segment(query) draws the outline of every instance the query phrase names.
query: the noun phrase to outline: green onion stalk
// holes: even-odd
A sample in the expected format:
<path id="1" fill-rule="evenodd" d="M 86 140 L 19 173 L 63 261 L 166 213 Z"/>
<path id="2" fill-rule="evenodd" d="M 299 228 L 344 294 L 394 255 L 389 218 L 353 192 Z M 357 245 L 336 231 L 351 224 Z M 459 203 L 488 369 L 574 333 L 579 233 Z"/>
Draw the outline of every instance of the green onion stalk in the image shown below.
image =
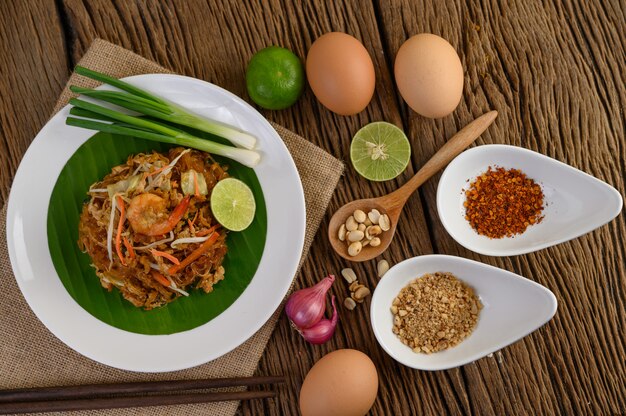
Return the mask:
<path id="1" fill-rule="evenodd" d="M 75 98 L 70 100 L 71 107 L 70 114 L 78 117 L 67 117 L 66 123 L 73 126 L 115 134 L 120 134 L 193 148 L 232 159 L 250 167 L 256 166 L 261 158 L 258 152 L 252 150 L 256 143 L 256 137 L 219 122 L 203 118 L 133 85 L 101 73 L 78 66 L 74 69 L 77 73 L 118 88 L 124 91 L 97 90 L 73 86 L 69 87 L 73 92 L 113 104 L 141 114 L 168 122 L 193 128 L 225 138 L 238 147 L 225 145 L 201 138 L 171 126 L 147 118 L 130 115 L 90 102 Z"/>

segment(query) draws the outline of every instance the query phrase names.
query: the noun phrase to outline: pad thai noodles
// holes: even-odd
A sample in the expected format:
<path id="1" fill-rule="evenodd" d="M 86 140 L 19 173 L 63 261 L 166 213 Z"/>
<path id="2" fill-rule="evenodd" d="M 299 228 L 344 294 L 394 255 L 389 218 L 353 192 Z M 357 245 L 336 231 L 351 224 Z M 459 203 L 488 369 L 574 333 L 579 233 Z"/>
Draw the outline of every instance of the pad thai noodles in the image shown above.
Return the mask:
<path id="1" fill-rule="evenodd" d="M 188 296 L 187 290 L 194 287 L 210 293 L 215 284 L 224 279 L 223 260 L 227 251 L 226 233 L 213 218 L 210 208 L 209 197 L 213 188 L 218 181 L 228 176 L 225 168 L 213 160 L 208 153 L 177 147 L 164 154 L 158 153 L 131 155 L 125 164 L 117 166 L 101 181 L 92 185 L 88 192 L 90 198 L 83 206 L 79 226 L 79 245 L 82 251 L 89 254 L 102 286 L 110 292 L 115 286 L 132 305 L 149 310 L 166 304 L 182 296 Z"/>

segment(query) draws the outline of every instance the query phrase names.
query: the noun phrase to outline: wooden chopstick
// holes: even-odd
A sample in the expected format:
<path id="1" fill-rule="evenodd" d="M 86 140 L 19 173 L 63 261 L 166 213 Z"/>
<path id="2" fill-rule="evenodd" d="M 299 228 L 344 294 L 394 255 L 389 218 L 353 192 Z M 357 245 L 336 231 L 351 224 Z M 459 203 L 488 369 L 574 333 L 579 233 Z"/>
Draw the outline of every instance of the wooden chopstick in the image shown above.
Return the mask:
<path id="1" fill-rule="evenodd" d="M 276 391 L 244 391 L 240 392 L 217 392 L 194 394 L 143 396 L 132 396 L 88 399 L 23 402 L 4 403 L 0 405 L 0 414 L 10 414 L 88 410 L 120 408 L 186 404 L 222 401 L 245 400 L 276 397 Z"/>
<path id="2" fill-rule="evenodd" d="M 145 382 L 100 384 L 4 390 L 0 390 L 0 414 L 10 414 L 81 410 L 88 410 L 200 403 L 220 401 L 247 400 L 276 397 L 276 391 L 205 392 L 192 394 L 162 394 L 182 391 L 282 383 L 286 381 L 285 376 L 258 376 L 253 377 L 187 380 L 176 380 Z"/>
<path id="3" fill-rule="evenodd" d="M 173 380 L 146 382 L 118 383 L 99 384 L 19 389 L 5 390 L 0 390 L 0 403 L 53 400 L 91 398 L 98 396 L 122 394 L 165 393 L 187 390 L 217 388 L 241 386 L 251 386 L 263 384 L 278 384 L 286 381 L 284 376 L 256 376 L 254 377 L 222 378 L 212 379 L 182 380 Z"/>

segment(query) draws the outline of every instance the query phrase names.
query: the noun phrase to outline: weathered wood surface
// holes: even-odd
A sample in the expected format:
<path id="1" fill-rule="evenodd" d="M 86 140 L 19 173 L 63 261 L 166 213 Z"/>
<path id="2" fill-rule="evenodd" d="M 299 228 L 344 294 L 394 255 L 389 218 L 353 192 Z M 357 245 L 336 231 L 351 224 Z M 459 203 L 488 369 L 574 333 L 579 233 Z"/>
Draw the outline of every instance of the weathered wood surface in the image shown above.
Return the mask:
<path id="1" fill-rule="evenodd" d="M 315 100 L 309 88 L 294 108 L 264 115 L 304 136 L 342 160 L 347 160 L 350 137 L 367 121 L 388 120 L 406 129 L 413 146 L 412 165 L 398 180 L 383 184 L 370 184 L 349 169 L 340 184 L 298 280 L 298 286 L 308 285 L 328 272 L 336 273 L 347 264 L 332 253 L 323 231 L 334 209 L 353 198 L 380 195 L 402 183 L 459 128 L 488 109 L 498 109 L 500 117 L 478 142 L 516 144 L 547 154 L 611 183 L 624 195 L 626 164 L 625 118 L 626 94 L 626 6 L 622 0 L 584 2 L 486 1 L 479 3 L 427 1 L 322 2 L 248 2 L 62 0 L 0 1 L 0 201 L 5 202 L 11 181 L 23 152 L 46 120 L 70 70 L 96 36 L 117 43 L 177 72 L 211 81 L 245 98 L 244 69 L 253 52 L 272 43 L 287 47 L 303 58 L 313 39 L 330 30 L 346 31 L 362 41 L 372 56 L 377 72 L 376 96 L 368 108 L 358 116 L 342 117 L 330 113 Z M 556 318 L 534 334 L 492 356 L 458 369 L 434 373 L 414 371 L 395 363 L 379 348 L 369 327 L 369 302 L 353 313 L 341 309 L 341 323 L 333 340 L 323 347 L 310 347 L 281 319 L 256 372 L 260 374 L 288 374 L 291 382 L 281 390 L 280 400 L 242 404 L 241 414 L 296 414 L 300 382 L 314 361 L 333 349 L 350 346 L 367 352 L 377 364 L 382 384 L 372 414 L 617 414 L 626 412 L 626 346 L 624 340 L 626 315 L 625 216 L 584 237 L 537 253 L 502 259 L 480 256 L 457 245 L 444 231 L 435 210 L 436 176 L 408 203 L 396 239 L 384 257 L 394 263 L 411 256 L 436 252 L 472 258 L 522 274 L 552 289 L 560 302 Z M 391 71 L 396 50 L 407 37 L 426 30 L 447 38 L 460 54 L 466 72 L 464 98 L 454 114 L 437 121 L 425 119 L 410 111 L 396 92 Z M 376 285 L 374 262 L 355 266 L 355 270 L 372 287 Z M 338 298 L 346 294 L 340 281 L 333 289 Z"/>

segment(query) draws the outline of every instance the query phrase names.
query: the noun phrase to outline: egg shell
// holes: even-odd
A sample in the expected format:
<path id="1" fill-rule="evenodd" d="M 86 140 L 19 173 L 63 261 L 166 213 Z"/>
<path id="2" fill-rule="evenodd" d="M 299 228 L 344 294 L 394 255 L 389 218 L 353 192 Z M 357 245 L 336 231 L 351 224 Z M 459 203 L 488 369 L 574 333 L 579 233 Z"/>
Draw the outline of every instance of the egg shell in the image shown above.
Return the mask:
<path id="1" fill-rule="evenodd" d="M 423 33 L 410 38 L 401 46 L 396 56 L 394 67 L 395 78 L 399 91 L 403 98 L 412 109 L 419 114 L 431 118 L 441 118 L 451 113 L 457 107 L 462 95 L 464 78 L 462 65 L 458 55 L 452 45 L 442 38 L 432 34 Z"/>
<path id="2" fill-rule="evenodd" d="M 339 32 L 330 32 L 317 39 L 310 47 L 306 60 L 306 71 L 308 82 L 314 94 L 321 103 L 330 110 L 341 115 L 352 115 L 360 112 L 367 107 L 373 95 L 375 87 L 375 71 L 371 57 L 361 42 L 347 34 Z"/>
<path id="3" fill-rule="evenodd" d="M 373 362 L 367 355 L 359 351 L 351 349 L 340 349 L 325 355 L 311 368 L 304 381 L 301 389 L 299 403 L 302 416 L 364 416 L 369 410 L 375 401 L 378 389 L 378 375 Z"/>

